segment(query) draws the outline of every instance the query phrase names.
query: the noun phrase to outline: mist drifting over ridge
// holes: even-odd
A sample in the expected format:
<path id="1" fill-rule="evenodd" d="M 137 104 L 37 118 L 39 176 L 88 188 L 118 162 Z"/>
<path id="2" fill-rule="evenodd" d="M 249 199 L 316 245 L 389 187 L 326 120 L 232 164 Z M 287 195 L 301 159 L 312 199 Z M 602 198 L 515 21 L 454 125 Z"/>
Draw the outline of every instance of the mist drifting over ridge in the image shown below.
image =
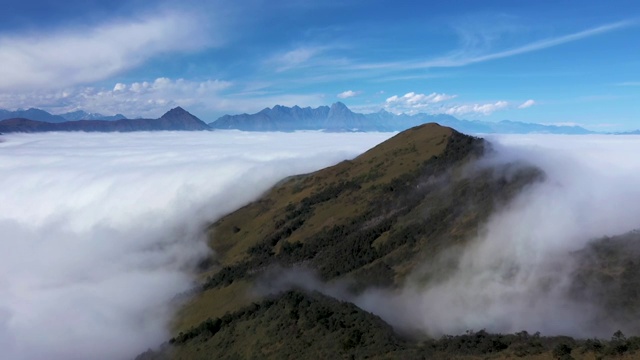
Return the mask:
<path id="1" fill-rule="evenodd" d="M 329 134 L 307 133 L 283 134 L 249 134 L 231 131 L 217 132 L 102 134 L 68 133 L 5 136 L 0 148 L 0 239 L 2 246 L 0 265 L 0 344 L 4 359 L 125 359 L 168 339 L 167 323 L 173 311 L 171 301 L 175 295 L 193 286 L 189 271 L 209 251 L 204 241 L 204 225 L 252 200 L 285 176 L 311 171 L 354 156 L 387 138 L 392 134 Z"/>
<path id="2" fill-rule="evenodd" d="M 514 166 L 533 166 L 543 171 L 544 177 L 521 190 L 513 200 L 493 213 L 465 246 L 452 245 L 433 258 L 418 265 L 399 288 L 371 288 L 355 293 L 349 290 L 349 278 L 324 284 L 313 270 L 302 268 L 287 269 L 277 268 L 260 279 L 256 288 L 257 293 L 272 293 L 292 288 L 319 291 L 329 296 L 354 303 L 361 308 L 378 315 L 398 330 L 416 334 L 426 334 L 437 338 L 443 335 L 457 335 L 484 329 L 493 333 L 538 332 L 548 336 L 564 335 L 582 338 L 596 337 L 608 339 L 617 329 L 629 334 L 638 334 L 640 327 L 631 315 L 620 317 L 627 309 L 611 309 L 597 296 L 582 288 L 578 281 L 580 252 L 587 250 L 592 243 L 605 237 L 621 235 L 640 228 L 640 190 L 636 185 L 640 179 L 640 161 L 634 156 L 640 149 L 640 144 L 635 136 L 609 136 L 509 135 L 490 138 L 493 150 L 466 169 L 471 180 L 475 170 L 490 167 L 509 169 Z"/>
<path id="3" fill-rule="evenodd" d="M 637 186 L 640 180 L 640 161 L 635 155 L 640 149 L 637 137 L 532 135 L 510 135 L 490 138 L 496 151 L 474 166 L 487 166 L 511 163 L 523 163 L 536 166 L 544 171 L 546 179 L 526 188 L 509 204 L 492 215 L 467 247 L 448 250 L 432 263 L 424 263 L 397 292 L 374 289 L 350 299 L 361 307 L 378 314 L 397 328 L 418 330 L 434 336 L 446 334 L 461 334 L 468 330 L 485 329 L 490 332 L 511 333 L 520 331 L 541 332 L 545 335 L 566 335 L 578 337 L 608 337 L 618 329 L 634 334 L 640 330 L 637 323 L 613 319 L 597 298 L 577 298 L 571 294 L 576 272 L 575 253 L 584 249 L 591 241 L 607 236 L 619 235 L 640 228 L 640 190 Z M 453 258 L 455 267 L 441 279 L 425 284 L 422 277 L 451 264 Z"/>

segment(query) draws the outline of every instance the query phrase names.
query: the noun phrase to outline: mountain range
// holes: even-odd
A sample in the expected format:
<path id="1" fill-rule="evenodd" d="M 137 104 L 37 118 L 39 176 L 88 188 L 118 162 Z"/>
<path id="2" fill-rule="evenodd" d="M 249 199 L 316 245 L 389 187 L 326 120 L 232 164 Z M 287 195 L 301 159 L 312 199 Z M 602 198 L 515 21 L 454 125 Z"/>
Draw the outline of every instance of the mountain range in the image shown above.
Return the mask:
<path id="1" fill-rule="evenodd" d="M 41 132 L 64 131 L 105 132 L 157 131 L 164 130 L 181 130 L 185 131 L 206 130 L 211 130 L 204 122 L 180 107 L 172 109 L 157 119 L 135 119 L 103 120 L 83 120 L 56 122 L 39 121 L 23 118 L 13 118 L 0 121 L 0 133 L 19 132 Z M 40 110 L 34 109 L 28 109 L 29 114 L 34 114 L 41 115 Z"/>
<path id="2" fill-rule="evenodd" d="M 178 107 L 188 115 L 191 122 L 183 124 L 151 121 L 155 119 L 127 119 L 124 115 L 118 114 L 111 116 L 87 112 L 80 110 L 58 115 L 54 115 L 42 110 L 34 108 L 12 111 L 0 109 L 0 132 L 80 131 L 138 131 L 161 130 L 200 130 L 233 129 L 245 131 L 280 131 L 287 132 L 305 130 L 333 132 L 373 131 L 382 132 L 392 132 L 401 131 L 425 123 L 433 122 L 453 128 L 460 132 L 472 134 L 524 134 L 535 133 L 558 134 L 590 134 L 594 132 L 579 126 L 552 125 L 505 120 L 497 122 L 459 119 L 448 114 L 394 114 L 384 110 L 365 114 L 353 112 L 343 103 L 337 102 L 329 106 L 321 106 L 316 108 L 295 106 L 291 107 L 277 105 L 272 108 L 266 108 L 253 114 L 225 115 L 212 122 L 206 124 L 196 117 Z M 620 134 L 639 134 L 639 130 Z"/>
<path id="3" fill-rule="evenodd" d="M 331 107 L 323 106 L 316 108 L 294 106 L 290 107 L 277 105 L 272 108 L 266 108 L 256 114 L 225 115 L 208 124 L 213 129 L 236 129 L 246 131 L 284 131 L 307 130 L 321 130 L 333 132 L 354 131 L 401 131 L 420 124 L 434 122 L 450 127 L 465 133 L 539 133 L 562 134 L 588 134 L 593 132 L 578 126 L 560 126 L 518 122 L 506 120 L 498 122 L 492 122 L 461 120 L 446 114 L 429 114 L 421 113 L 413 115 L 391 113 L 384 110 L 374 113 L 364 114 L 352 112 L 344 103 L 336 102 Z"/>
<path id="4" fill-rule="evenodd" d="M 43 110 L 35 108 L 30 108 L 25 110 L 21 109 L 13 111 L 2 109 L 0 109 L 0 120 L 3 120 L 15 118 L 22 118 L 31 120 L 55 123 L 59 123 L 68 121 L 87 120 L 98 120 L 113 121 L 123 119 L 127 119 L 124 115 L 118 114 L 111 116 L 104 115 L 97 113 L 89 113 L 81 110 L 55 115 Z"/>

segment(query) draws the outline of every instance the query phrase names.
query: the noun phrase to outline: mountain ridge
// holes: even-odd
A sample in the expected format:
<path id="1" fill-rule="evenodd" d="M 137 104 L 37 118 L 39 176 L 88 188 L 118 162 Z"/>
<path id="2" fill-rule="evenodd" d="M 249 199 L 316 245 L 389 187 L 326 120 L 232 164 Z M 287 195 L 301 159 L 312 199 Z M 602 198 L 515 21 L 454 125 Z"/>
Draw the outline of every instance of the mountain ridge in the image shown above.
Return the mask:
<path id="1" fill-rule="evenodd" d="M 95 120 L 114 121 L 123 119 L 127 119 L 127 117 L 119 113 L 111 116 L 105 115 L 98 113 L 89 113 L 83 110 L 78 110 L 70 112 L 64 113 L 59 115 L 68 121 L 87 120 Z"/>
<path id="2" fill-rule="evenodd" d="M 285 131 L 308 130 L 322 130 L 332 132 L 355 131 L 401 131 L 425 123 L 434 122 L 454 128 L 462 133 L 511 133 L 589 134 L 594 132 L 578 126 L 551 125 L 504 120 L 499 122 L 489 122 L 465 120 L 459 119 L 447 114 L 432 114 L 420 113 L 412 115 L 391 113 L 383 109 L 377 112 L 364 114 L 353 112 L 343 102 L 336 102 L 329 107 L 323 106 L 312 108 L 289 107 L 277 105 L 272 108 L 266 108 L 257 113 L 251 114 L 225 115 L 208 124 L 212 129 L 234 129 L 246 131 Z"/>
<path id="3" fill-rule="evenodd" d="M 329 106 L 320 106 L 316 108 L 295 106 L 291 107 L 276 105 L 271 108 L 267 107 L 254 114 L 225 115 L 208 124 L 190 127 L 196 130 L 211 129 L 215 130 L 230 129 L 245 131 L 279 131 L 288 132 L 309 130 L 314 131 L 339 132 L 367 131 L 388 132 L 398 132 L 425 123 L 433 122 L 453 128 L 463 133 L 476 134 L 529 134 L 533 133 L 578 135 L 591 134 L 639 135 L 640 130 L 616 133 L 594 132 L 579 126 L 553 125 L 505 120 L 494 122 L 459 119 L 449 114 L 394 114 L 383 109 L 377 112 L 364 114 L 353 112 L 343 102 L 337 102 Z M 26 110 L 9 111 L 0 109 L 0 121 L 13 120 L 4 124 L 6 132 L 16 132 L 6 127 L 20 128 L 27 132 L 50 131 L 80 131 L 84 128 L 88 131 L 138 131 L 151 130 L 155 126 L 124 122 L 111 126 L 100 123 L 100 121 L 130 120 L 121 114 L 108 116 L 97 113 L 90 113 L 80 110 L 58 115 L 53 115 L 43 110 L 31 108 Z M 85 125 L 77 124 L 71 125 L 51 126 L 33 121 L 48 123 L 67 123 L 75 121 L 86 121 Z M 146 121 L 151 119 L 133 119 Z"/>
<path id="4" fill-rule="evenodd" d="M 119 132 L 172 130 L 177 131 L 192 131 L 211 130 L 204 122 L 180 107 L 175 107 L 157 119 L 122 119 L 110 121 L 106 120 L 87 120 L 67 121 L 55 123 L 41 121 L 37 121 L 23 118 L 13 118 L 0 121 L 0 132 L 4 133 L 19 132 L 23 132 L 27 133 L 36 132 L 73 131 L 94 132 Z"/>
<path id="5" fill-rule="evenodd" d="M 490 334 L 485 331 L 431 338 L 422 333 L 396 326 L 392 315 L 357 299 L 369 289 L 397 291 L 411 278 L 420 287 L 436 284 L 455 268 L 459 249 L 474 244 L 474 238 L 496 210 L 507 208 L 520 191 L 545 179 L 545 174 L 539 169 L 523 163 L 486 164 L 479 160 L 493 151 L 490 142 L 432 123 L 412 128 L 398 134 L 355 158 L 312 173 L 292 176 L 282 180 L 260 198 L 212 223 L 207 230 L 212 256 L 201 263 L 197 277 L 201 284 L 185 296 L 173 323 L 173 336 L 161 349 L 144 352 L 137 359 L 278 358 L 307 358 L 319 356 L 329 358 L 436 358 L 493 359 L 521 357 L 570 359 L 566 355 L 592 359 L 607 355 L 636 354 L 640 347 L 640 337 L 626 338 L 619 330 L 610 341 L 594 339 L 576 340 L 567 336 L 543 336 L 522 331 L 512 334 Z M 640 297 L 636 291 L 640 278 L 638 234 L 632 234 L 621 248 L 619 238 L 594 243 L 594 248 L 573 255 L 580 265 L 573 278 L 572 297 L 579 300 L 595 296 L 604 306 L 601 315 L 606 319 L 613 309 L 621 319 L 637 318 L 640 308 Z M 628 330 L 635 334 L 638 321 L 633 321 Z M 615 250 L 624 256 L 611 257 Z M 442 263 L 441 254 L 450 262 Z"/>
<path id="6" fill-rule="evenodd" d="M 127 119 L 127 117 L 121 114 L 118 114 L 110 116 L 97 113 L 89 113 L 83 110 L 78 110 L 55 115 L 43 110 L 36 108 L 30 108 L 28 109 L 20 109 L 13 111 L 4 109 L 0 109 L 0 120 L 3 120 L 15 118 L 21 118 L 31 120 L 54 123 L 59 123 L 68 121 L 89 120 L 98 120 L 113 121 L 123 119 Z"/>

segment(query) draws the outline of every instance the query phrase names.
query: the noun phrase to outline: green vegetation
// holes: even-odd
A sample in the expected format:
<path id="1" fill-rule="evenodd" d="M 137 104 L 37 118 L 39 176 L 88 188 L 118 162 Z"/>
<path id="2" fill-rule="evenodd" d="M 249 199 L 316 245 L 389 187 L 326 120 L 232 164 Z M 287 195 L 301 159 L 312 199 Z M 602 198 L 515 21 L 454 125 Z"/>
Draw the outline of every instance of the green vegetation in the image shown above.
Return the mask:
<path id="1" fill-rule="evenodd" d="M 601 359 L 640 355 L 640 337 L 627 338 L 620 332 L 615 333 L 610 341 L 590 339 L 578 340 L 563 336 L 549 337 L 523 332 L 512 334 L 490 334 L 483 330 L 456 336 L 448 336 L 420 341 L 399 335 L 388 325 L 375 315 L 366 312 L 349 303 L 336 300 L 318 293 L 304 293 L 297 291 L 288 291 L 276 297 L 252 304 L 238 311 L 216 318 L 210 318 L 172 338 L 160 351 L 149 351 L 139 356 L 136 360 L 183 359 L 332 359 L 337 358 L 358 359 L 473 359 L 537 358 L 544 359 Z"/>
<path id="2" fill-rule="evenodd" d="M 210 227 L 210 244 L 216 256 L 203 263 L 201 291 L 181 309 L 175 322 L 176 334 L 197 327 L 206 319 L 224 318 L 225 314 L 233 314 L 252 301 L 260 300 L 250 293 L 251 283 L 266 270 L 273 266 L 299 266 L 314 269 L 324 281 L 348 279 L 356 290 L 375 285 L 396 287 L 416 265 L 446 249 L 462 244 L 475 234 L 494 208 L 506 203 L 522 187 L 542 177 L 535 169 L 513 165 L 513 169 L 474 167 L 472 162 L 487 151 L 484 140 L 464 135 L 436 124 L 426 124 L 401 133 L 354 159 L 314 173 L 292 177 L 283 181 L 257 201 L 221 219 Z"/>
<path id="3" fill-rule="evenodd" d="M 544 177 L 539 170 L 518 164 L 483 166 L 474 161 L 490 150 L 484 141 L 434 124 L 427 124 L 403 132 L 354 159 L 314 173 L 296 176 L 284 180 L 258 200 L 219 220 L 209 228 L 210 244 L 216 255 L 202 263 L 201 286 L 178 313 L 174 327 L 175 335 L 162 349 L 141 354 L 138 359 L 281 359 L 285 358 L 480 359 L 532 358 L 541 359 L 595 359 L 613 356 L 633 358 L 640 347 L 640 339 L 616 333 L 611 340 L 576 340 L 566 337 L 545 337 L 524 332 L 513 334 L 492 334 L 482 331 L 433 339 L 403 337 L 378 317 L 354 306 L 320 294 L 290 291 L 264 298 L 252 291 L 254 282 L 273 267 L 311 268 L 326 282 L 347 280 L 355 292 L 371 286 L 397 287 L 412 273 L 426 283 L 440 276 L 438 272 L 417 273 L 417 266 L 437 257 L 442 251 L 460 248 L 477 234 L 492 212 L 505 205 L 520 191 Z M 575 275 L 578 285 L 573 291 L 575 296 L 600 296 L 612 308 L 626 309 L 619 314 L 637 314 L 640 292 L 640 247 L 611 245 L 611 239 L 606 239 L 575 255 L 581 265 Z M 613 301 L 592 289 L 621 294 Z"/>
<path id="4" fill-rule="evenodd" d="M 241 260 L 225 265 L 208 277 L 204 284 L 204 290 L 227 286 L 234 281 L 252 276 L 256 271 L 272 264 L 289 265 L 303 264 L 317 270 L 324 281 L 351 275 L 362 287 L 377 284 L 393 284 L 411 269 L 417 254 L 434 256 L 441 249 L 468 239 L 468 234 L 475 232 L 497 204 L 504 202 L 520 187 L 535 180 L 540 174 L 527 168 L 516 171 L 516 175 L 508 180 L 498 174 L 496 169 L 488 168 L 474 171 L 472 179 L 461 170 L 468 161 L 481 155 L 485 149 L 483 140 L 451 132 L 441 153 L 429 150 L 428 157 L 421 157 L 416 143 L 406 142 L 400 148 L 386 149 L 386 156 L 376 155 L 380 149 L 374 149 L 353 161 L 298 179 L 293 179 L 274 190 L 262 201 L 247 207 L 223 219 L 214 226 L 213 247 L 220 238 L 241 237 L 236 245 L 245 247 Z M 389 168 L 396 168 L 405 156 L 407 162 L 419 160 L 414 167 L 399 173 L 390 173 Z M 235 218 L 246 219 L 250 217 L 242 213 L 256 213 L 259 223 L 238 223 Z M 440 148 L 445 144 L 444 137 L 436 136 Z M 283 203 L 287 196 L 300 199 Z M 265 203 L 272 204 L 267 210 L 259 210 Z M 327 173 L 334 175 L 329 183 Z"/>
<path id="5" fill-rule="evenodd" d="M 638 322 L 628 320 L 640 318 L 640 232 L 631 232 L 623 235 L 609 238 L 599 239 L 590 243 L 588 247 L 574 254 L 577 265 L 572 283 L 572 294 L 575 299 L 588 299 L 592 302 L 599 304 L 602 312 L 599 322 L 604 326 L 619 328 L 626 332 L 635 334 L 640 333 Z"/>

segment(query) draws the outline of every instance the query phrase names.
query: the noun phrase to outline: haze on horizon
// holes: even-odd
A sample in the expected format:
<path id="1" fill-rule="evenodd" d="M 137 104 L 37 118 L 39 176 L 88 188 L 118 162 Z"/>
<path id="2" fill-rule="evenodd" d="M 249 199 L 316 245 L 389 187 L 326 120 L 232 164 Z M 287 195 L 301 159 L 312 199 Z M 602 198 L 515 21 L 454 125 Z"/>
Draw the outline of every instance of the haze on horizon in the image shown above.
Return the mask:
<path id="1" fill-rule="evenodd" d="M 461 118 L 490 121 L 509 120 L 550 124 L 574 124 L 599 132 L 637 130 L 637 105 L 640 92 L 639 50 L 633 44 L 638 37 L 640 4 L 633 1 L 563 3 L 551 2 L 458 1 L 454 3 L 428 3 L 350 0 L 339 4 L 304 0 L 288 1 L 247 0 L 235 2 L 164 1 L 157 3 L 118 0 L 107 3 L 75 0 L 66 2 L 5 0 L 0 18 L 0 108 L 11 109 L 37 107 L 57 114 L 79 109 L 110 115 L 121 113 L 129 117 L 156 118 L 172 107 L 182 106 L 208 123 L 225 114 L 252 113 L 276 105 L 320 106 L 342 101 L 357 113 L 375 111 L 445 113 Z"/>

